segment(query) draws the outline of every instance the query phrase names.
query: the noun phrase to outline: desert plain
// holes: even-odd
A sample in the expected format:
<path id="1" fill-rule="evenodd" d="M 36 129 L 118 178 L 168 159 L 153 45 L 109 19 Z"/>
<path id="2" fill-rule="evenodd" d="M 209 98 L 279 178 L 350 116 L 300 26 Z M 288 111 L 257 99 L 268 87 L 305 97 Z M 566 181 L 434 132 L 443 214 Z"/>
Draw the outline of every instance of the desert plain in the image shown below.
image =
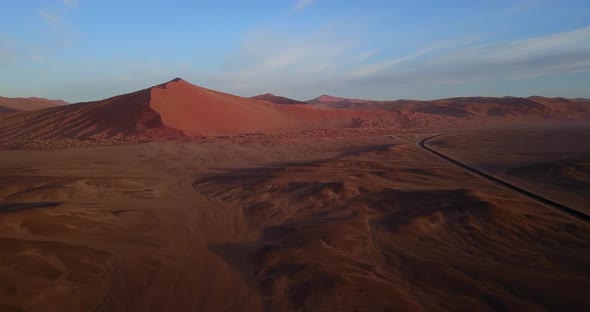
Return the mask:
<path id="1" fill-rule="evenodd" d="M 158 86 L 96 102 L 36 106 L 20 111 L 13 104 L 0 113 L 0 311 L 586 311 L 590 309 L 590 224 L 590 101 L 582 99 L 544 98 L 457 98 L 432 101 L 366 101 L 324 96 L 303 103 L 268 94 L 252 98 L 243 98 L 194 86 L 179 78 Z M 456 161 L 573 210 L 574 214 L 496 183 L 436 155 L 420 144 L 427 138 L 426 145 Z"/>

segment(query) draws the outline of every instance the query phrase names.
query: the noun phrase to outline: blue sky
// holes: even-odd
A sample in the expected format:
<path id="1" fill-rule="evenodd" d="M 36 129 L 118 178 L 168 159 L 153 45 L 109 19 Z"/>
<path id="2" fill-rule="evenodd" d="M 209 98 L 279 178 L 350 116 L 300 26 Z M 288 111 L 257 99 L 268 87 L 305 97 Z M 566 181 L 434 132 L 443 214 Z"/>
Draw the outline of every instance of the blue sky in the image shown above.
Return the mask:
<path id="1" fill-rule="evenodd" d="M 303 100 L 324 94 L 369 99 L 426 99 L 473 95 L 496 96 L 526 96 L 533 95 L 579 97 L 590 97 L 590 6 L 587 1 L 545 0 L 484 0 L 410 1 L 294 0 L 252 1 L 146 0 L 142 1 L 84 0 L 24 0 L 3 2 L 0 11 L 0 96 L 60 98 L 71 102 L 95 100 L 148 87 L 179 77 L 201 86 L 244 96 L 269 92 Z"/>

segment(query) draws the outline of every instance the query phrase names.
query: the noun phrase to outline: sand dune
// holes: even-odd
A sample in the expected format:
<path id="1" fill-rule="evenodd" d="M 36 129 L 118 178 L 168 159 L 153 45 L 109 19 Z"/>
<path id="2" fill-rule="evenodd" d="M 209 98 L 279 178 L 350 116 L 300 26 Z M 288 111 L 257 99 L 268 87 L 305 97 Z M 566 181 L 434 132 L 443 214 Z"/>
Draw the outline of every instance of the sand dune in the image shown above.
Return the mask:
<path id="1" fill-rule="evenodd" d="M 160 115 L 164 124 L 171 127 L 182 131 L 189 136 L 280 132 L 332 128 L 352 128 L 371 125 L 381 125 L 394 127 L 403 121 L 401 115 L 395 112 L 384 112 L 380 113 L 366 112 L 322 110 L 300 105 L 276 105 L 265 100 L 246 98 L 211 90 L 193 85 L 181 79 L 176 79 L 168 83 L 152 88 L 150 107 Z"/>
<path id="2" fill-rule="evenodd" d="M 406 100 L 380 101 L 350 99 L 327 96 L 323 96 L 307 102 L 317 107 L 336 109 L 373 110 L 416 112 L 454 117 L 472 117 L 521 119 L 525 118 L 550 119 L 575 119 L 588 118 L 590 114 L 590 103 L 584 99 L 571 100 L 562 98 L 547 98 L 535 96 L 527 98 L 507 97 L 496 98 L 488 97 L 464 97 L 443 99 L 427 101 Z"/>
<path id="3" fill-rule="evenodd" d="M 425 114 L 418 113 L 402 114 L 398 112 L 380 111 L 376 112 L 343 110 L 323 110 L 301 105 L 277 105 L 266 101 L 240 97 L 195 86 L 180 79 L 175 79 L 167 83 L 143 90 L 94 102 L 79 103 L 28 112 L 13 112 L 0 115 L 0 140 L 5 146 L 38 148 L 42 147 L 77 146 L 83 145 L 130 143 L 161 139 L 178 138 L 184 135 L 191 136 L 286 132 L 320 129 L 333 129 L 379 127 L 391 129 L 423 125 L 431 123 L 450 123 L 442 118 L 422 118 Z"/>
<path id="4" fill-rule="evenodd" d="M 69 103 L 62 100 L 48 100 L 50 99 L 32 97 L 26 98 L 9 98 L 0 96 L 0 113 L 10 110 L 19 111 L 28 111 L 47 108 L 57 106 L 66 105 Z"/>
<path id="5" fill-rule="evenodd" d="M 188 135 L 212 135 L 242 133 L 266 131 L 275 131 L 298 128 L 301 124 L 298 120 L 288 115 L 279 107 L 270 103 L 253 99 L 244 98 L 195 86 L 180 79 L 176 79 L 168 83 L 152 89 L 152 95 L 150 107 L 161 115 L 163 123 L 177 129 L 181 130 Z M 301 128 L 306 124 L 304 119 Z"/>
<path id="6" fill-rule="evenodd" d="M 281 133 L 317 130 L 316 136 L 329 135 L 329 129 L 356 129 L 363 132 L 369 129 L 392 133 L 403 131 L 423 131 L 419 129 L 458 129 L 481 124 L 498 124 L 530 121 L 587 120 L 590 115 L 590 104 L 581 100 L 538 100 L 506 97 L 502 98 L 458 98 L 430 101 L 411 101 L 405 100 L 390 102 L 369 101 L 322 96 L 312 101 L 313 105 L 289 104 L 278 105 L 268 101 L 255 98 L 245 98 L 196 86 L 178 78 L 169 82 L 139 91 L 99 101 L 60 106 L 25 112 L 6 111 L 0 115 L 0 146 L 6 148 L 44 148 L 119 144 L 203 136 L 258 134 L 271 135 Z M 275 96 L 270 100 L 286 101 Z"/>
<path id="7" fill-rule="evenodd" d="M 264 100 L 272 103 L 279 104 L 296 104 L 303 105 L 307 104 L 307 103 L 280 96 L 275 95 L 271 93 L 265 93 L 267 94 L 263 94 L 251 97 L 251 98 L 259 100 Z"/>
<path id="8" fill-rule="evenodd" d="M 306 101 L 307 103 L 312 104 L 334 103 L 358 104 L 369 104 L 377 102 L 375 101 L 367 100 L 355 99 L 351 99 L 339 97 L 337 97 L 329 95 L 322 95 L 318 97 L 317 98 Z"/>
<path id="9" fill-rule="evenodd" d="M 111 138 L 126 141 L 133 141 L 146 137 L 163 136 L 168 135 L 173 136 L 181 133 L 177 130 L 173 130 L 161 123 L 160 116 L 149 107 L 150 97 L 150 89 L 140 91 L 95 102 L 80 103 L 26 112 L 19 112 L 0 115 L 0 140 L 7 142 L 27 141 L 32 142 L 36 141 L 40 142 L 71 138 L 82 139 L 92 139 Z"/>

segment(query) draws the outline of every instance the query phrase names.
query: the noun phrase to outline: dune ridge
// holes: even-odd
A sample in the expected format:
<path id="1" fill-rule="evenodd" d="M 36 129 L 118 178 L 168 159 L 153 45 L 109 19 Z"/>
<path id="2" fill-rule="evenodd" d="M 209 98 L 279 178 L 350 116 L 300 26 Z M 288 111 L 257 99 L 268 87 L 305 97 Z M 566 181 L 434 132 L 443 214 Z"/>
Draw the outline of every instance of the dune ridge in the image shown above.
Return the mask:
<path id="1" fill-rule="evenodd" d="M 506 97 L 458 97 L 425 101 L 415 100 L 406 100 L 380 101 L 342 98 L 325 95 L 306 102 L 316 107 L 327 109 L 349 109 L 367 111 L 381 110 L 407 112 L 419 112 L 434 115 L 441 115 L 453 117 L 513 118 L 545 118 L 580 119 L 590 117 L 590 101 L 585 99 L 549 98 L 538 96 L 532 96 L 527 98 L 504 96 Z"/>
<path id="2" fill-rule="evenodd" d="M 46 108 L 65 105 L 69 104 L 69 103 L 60 99 L 56 100 L 52 100 L 48 99 L 35 97 L 21 98 L 14 98 L 4 97 L 0 96 L 0 113 L 14 111 L 29 111 Z"/>
<path id="3" fill-rule="evenodd" d="M 265 93 L 267 94 L 263 94 L 251 97 L 252 99 L 263 100 L 273 103 L 278 104 L 295 104 L 304 105 L 308 104 L 308 103 L 291 99 L 286 97 L 280 96 L 275 95 L 271 93 Z"/>
<path id="4" fill-rule="evenodd" d="M 371 120 L 373 124 L 392 125 L 399 120 L 399 113 L 376 114 L 369 112 L 319 110 L 297 105 L 277 105 L 266 101 L 241 97 L 196 86 L 178 78 L 169 82 L 146 89 L 97 101 L 80 103 L 26 112 L 11 112 L 0 115 L 0 142 L 7 142 L 75 139 L 80 140 L 89 140 L 101 143 L 135 142 L 144 140 L 178 138 L 184 135 L 192 136 L 291 131 L 325 128 L 341 128 L 362 126 L 358 119 Z"/>
<path id="5" fill-rule="evenodd" d="M 240 135 L 273 135 L 277 133 L 317 131 L 316 136 L 332 135 L 329 130 L 355 129 L 361 131 L 371 129 L 386 133 L 444 128 L 449 129 L 458 129 L 473 125 L 513 122 L 539 121 L 588 120 L 590 116 L 590 102 L 582 100 L 523 98 L 504 97 L 500 98 L 472 97 L 425 101 L 402 100 L 389 102 L 369 101 L 322 96 L 312 105 L 282 103 L 278 104 L 269 100 L 270 95 L 264 95 L 266 99 L 241 97 L 193 85 L 177 77 L 168 82 L 150 88 L 97 101 L 63 105 L 29 111 L 17 111 L 0 107 L 0 148 L 48 148 L 74 146 L 106 145 L 207 136 Z M 271 100 L 282 101 L 282 97 L 272 96 Z"/>

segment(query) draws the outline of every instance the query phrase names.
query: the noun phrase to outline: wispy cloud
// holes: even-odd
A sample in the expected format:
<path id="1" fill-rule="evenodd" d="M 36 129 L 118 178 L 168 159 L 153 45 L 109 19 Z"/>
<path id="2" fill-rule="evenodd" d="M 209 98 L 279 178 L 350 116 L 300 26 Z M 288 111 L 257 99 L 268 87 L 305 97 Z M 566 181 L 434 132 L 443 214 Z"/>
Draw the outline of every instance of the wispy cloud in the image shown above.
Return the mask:
<path id="1" fill-rule="evenodd" d="M 513 1 L 515 2 L 507 8 L 504 14 L 506 16 L 511 16 L 527 12 L 542 6 L 546 5 L 549 1 L 550 0 L 521 0 L 517 1 Z"/>
<path id="2" fill-rule="evenodd" d="M 47 61 L 45 57 L 41 55 L 37 54 L 33 54 L 29 56 L 29 60 L 32 62 L 39 64 L 45 64 Z"/>
<path id="3" fill-rule="evenodd" d="M 409 55 L 401 57 L 370 64 L 360 66 L 352 71 L 349 75 L 349 77 L 354 78 L 369 76 L 385 70 L 390 69 L 395 66 L 415 59 L 434 50 L 434 48 L 425 48 L 412 53 Z"/>
<path id="4" fill-rule="evenodd" d="M 189 79 L 190 66 L 186 63 L 168 60 L 164 61 L 142 61 L 126 58 L 115 60 L 89 62 L 82 65 L 78 64 L 62 63 L 58 66 L 60 72 L 65 73 L 63 81 L 53 84 L 50 93 L 55 98 L 64 98 L 63 94 L 67 94 L 66 100 L 71 102 L 100 100 L 118 94 L 126 93 L 162 83 L 178 76 Z"/>
<path id="5" fill-rule="evenodd" d="M 377 48 L 369 50 L 368 50 L 361 53 L 356 57 L 356 61 L 359 62 L 364 62 L 370 59 L 376 55 L 380 52 L 381 52 L 381 49 Z"/>
<path id="6" fill-rule="evenodd" d="M 39 16 L 43 19 L 49 24 L 53 27 L 59 27 L 61 24 L 61 19 L 56 15 L 50 12 L 46 11 L 41 11 L 40 13 L 39 11 Z"/>
<path id="7" fill-rule="evenodd" d="M 201 81 L 212 87 L 244 95 L 250 95 L 272 91 L 284 95 L 304 93 L 310 95 L 315 92 L 342 92 L 347 89 L 378 88 L 393 86 L 442 86 L 450 84 L 461 85 L 481 81 L 502 81 L 565 74 L 583 71 L 590 72 L 590 27 L 533 38 L 482 44 L 480 36 L 449 40 L 426 47 L 404 55 L 388 59 L 381 57 L 388 52 L 381 49 L 358 50 L 362 43 L 362 36 L 357 40 L 349 40 L 345 31 L 327 32 L 316 31 L 300 37 L 282 33 L 270 35 L 266 32 L 247 36 L 242 46 L 228 62 L 228 71 L 212 75 Z M 281 37 L 281 45 L 267 45 L 273 42 Z M 370 62 L 378 54 L 382 60 Z"/>
<path id="8" fill-rule="evenodd" d="M 77 7 L 78 3 L 78 0 L 60 0 L 64 5 L 70 8 L 72 8 Z"/>
<path id="9" fill-rule="evenodd" d="M 269 32 L 267 27 L 254 30 L 243 37 L 241 46 L 227 57 L 225 70 L 209 74 L 205 83 L 212 87 L 244 95 L 252 95 L 271 91 L 279 93 L 311 87 L 319 81 L 328 80 L 355 59 L 360 39 L 347 29 L 346 25 L 335 27 L 330 23 L 303 34 L 297 30 L 283 30 L 274 32 Z M 273 42 L 279 42 L 282 44 L 268 44 Z"/>
<path id="10" fill-rule="evenodd" d="M 453 50 L 441 55 L 424 58 L 420 63 L 410 66 L 390 67 L 380 71 L 368 72 L 364 75 L 358 75 L 350 74 L 351 82 L 372 85 L 412 84 L 419 83 L 456 84 L 497 79 L 509 80 L 585 71 L 590 71 L 590 26 L 579 29 L 540 37 L 482 45 L 471 46 Z"/>
<path id="11" fill-rule="evenodd" d="M 57 14 L 50 11 L 40 11 L 38 14 L 47 24 L 50 31 L 59 45 L 63 47 L 71 47 L 75 33 L 70 27 L 68 27 L 62 16 Z"/>
<path id="12" fill-rule="evenodd" d="M 316 1 L 314 0 L 298 0 L 293 7 L 293 12 L 299 12 L 303 10 L 314 2 Z"/>

